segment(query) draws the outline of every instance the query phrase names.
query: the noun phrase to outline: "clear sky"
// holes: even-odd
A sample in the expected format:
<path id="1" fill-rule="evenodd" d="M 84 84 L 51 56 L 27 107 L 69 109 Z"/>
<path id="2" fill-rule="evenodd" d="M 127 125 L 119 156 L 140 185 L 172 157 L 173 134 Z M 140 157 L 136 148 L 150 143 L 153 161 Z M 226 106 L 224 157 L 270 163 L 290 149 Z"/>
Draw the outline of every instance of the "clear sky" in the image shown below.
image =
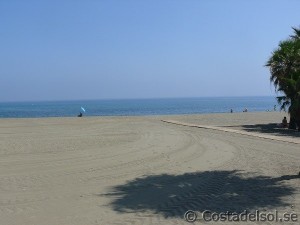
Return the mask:
<path id="1" fill-rule="evenodd" d="M 193 97 L 210 96 L 257 96 L 274 95 L 274 89 L 269 80 L 269 70 L 263 66 L 279 41 L 288 37 L 292 32 L 291 26 L 300 27 L 300 0 L 97 0 L 0 0 L 0 101 L 55 100 L 85 99 L 122 98 Z"/>

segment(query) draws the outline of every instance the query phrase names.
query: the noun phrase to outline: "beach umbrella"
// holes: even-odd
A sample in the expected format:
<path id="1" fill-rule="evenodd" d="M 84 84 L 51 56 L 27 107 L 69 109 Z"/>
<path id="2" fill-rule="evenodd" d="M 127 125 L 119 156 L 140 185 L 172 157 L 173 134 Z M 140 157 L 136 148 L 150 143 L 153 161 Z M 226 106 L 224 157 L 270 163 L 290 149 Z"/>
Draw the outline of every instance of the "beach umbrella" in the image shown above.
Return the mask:
<path id="1" fill-rule="evenodd" d="M 82 106 L 81 109 L 83 112 L 87 112 L 86 111 Z"/>

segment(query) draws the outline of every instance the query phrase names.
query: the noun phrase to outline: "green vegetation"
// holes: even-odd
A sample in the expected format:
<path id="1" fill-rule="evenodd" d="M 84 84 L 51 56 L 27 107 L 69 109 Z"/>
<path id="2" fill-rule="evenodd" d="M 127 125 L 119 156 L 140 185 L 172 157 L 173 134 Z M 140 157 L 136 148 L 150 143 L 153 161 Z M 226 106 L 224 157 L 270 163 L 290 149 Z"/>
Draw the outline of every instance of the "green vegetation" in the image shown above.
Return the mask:
<path id="1" fill-rule="evenodd" d="M 273 52 L 266 65 L 270 70 L 271 75 L 270 78 L 271 82 L 273 82 L 276 91 L 284 95 L 277 97 L 278 102 L 281 106 L 281 109 L 284 110 L 288 109 L 290 116 L 290 120 L 289 129 L 296 129 L 297 125 L 300 131 L 300 29 L 293 28 L 294 32 L 295 33 L 285 40 L 280 42 L 278 48 Z"/>

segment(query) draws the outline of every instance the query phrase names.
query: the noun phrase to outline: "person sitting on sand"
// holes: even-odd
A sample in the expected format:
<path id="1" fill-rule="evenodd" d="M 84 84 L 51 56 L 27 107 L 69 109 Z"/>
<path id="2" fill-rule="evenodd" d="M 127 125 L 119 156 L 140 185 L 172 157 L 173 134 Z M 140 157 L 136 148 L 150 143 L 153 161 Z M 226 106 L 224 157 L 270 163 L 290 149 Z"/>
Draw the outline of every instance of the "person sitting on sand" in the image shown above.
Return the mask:
<path id="1" fill-rule="evenodd" d="M 81 111 L 78 116 L 78 117 L 82 117 L 83 115 Z"/>
<path id="2" fill-rule="evenodd" d="M 285 117 L 284 117 L 281 124 L 278 124 L 279 127 L 283 128 L 287 128 L 288 126 L 287 118 Z"/>

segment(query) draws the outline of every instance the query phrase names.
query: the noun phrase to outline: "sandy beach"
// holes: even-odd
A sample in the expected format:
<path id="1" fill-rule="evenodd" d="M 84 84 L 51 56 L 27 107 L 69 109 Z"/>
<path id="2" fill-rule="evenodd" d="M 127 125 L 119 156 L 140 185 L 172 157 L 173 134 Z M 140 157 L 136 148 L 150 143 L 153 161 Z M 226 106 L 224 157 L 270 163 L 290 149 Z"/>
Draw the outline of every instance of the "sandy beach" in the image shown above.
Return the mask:
<path id="1" fill-rule="evenodd" d="M 193 210 L 200 213 L 206 210 L 218 213 L 229 211 L 236 212 L 260 210 L 267 213 L 276 210 L 281 213 L 288 212 L 297 214 L 300 221 L 300 179 L 297 175 L 300 170 L 300 133 L 275 127 L 286 114 L 279 112 L 261 112 L 259 113 L 235 113 L 191 115 L 124 117 L 45 118 L 29 119 L 0 119 L 0 225 L 85 225 L 108 224 L 187 224 L 183 217 L 186 210 Z M 162 122 L 168 120 L 183 123 L 218 127 L 219 130 L 187 126 Z M 276 224 L 273 222 L 239 222 L 243 224 Z M 254 136 L 236 133 L 231 131 L 253 132 Z M 199 217 L 195 224 L 210 224 Z M 283 224 L 298 224 L 298 222 L 286 222 Z M 232 224 L 232 222 L 219 222 L 219 224 Z M 260 138 L 265 135 L 276 138 Z M 225 133 L 224 128 L 230 130 Z"/>

